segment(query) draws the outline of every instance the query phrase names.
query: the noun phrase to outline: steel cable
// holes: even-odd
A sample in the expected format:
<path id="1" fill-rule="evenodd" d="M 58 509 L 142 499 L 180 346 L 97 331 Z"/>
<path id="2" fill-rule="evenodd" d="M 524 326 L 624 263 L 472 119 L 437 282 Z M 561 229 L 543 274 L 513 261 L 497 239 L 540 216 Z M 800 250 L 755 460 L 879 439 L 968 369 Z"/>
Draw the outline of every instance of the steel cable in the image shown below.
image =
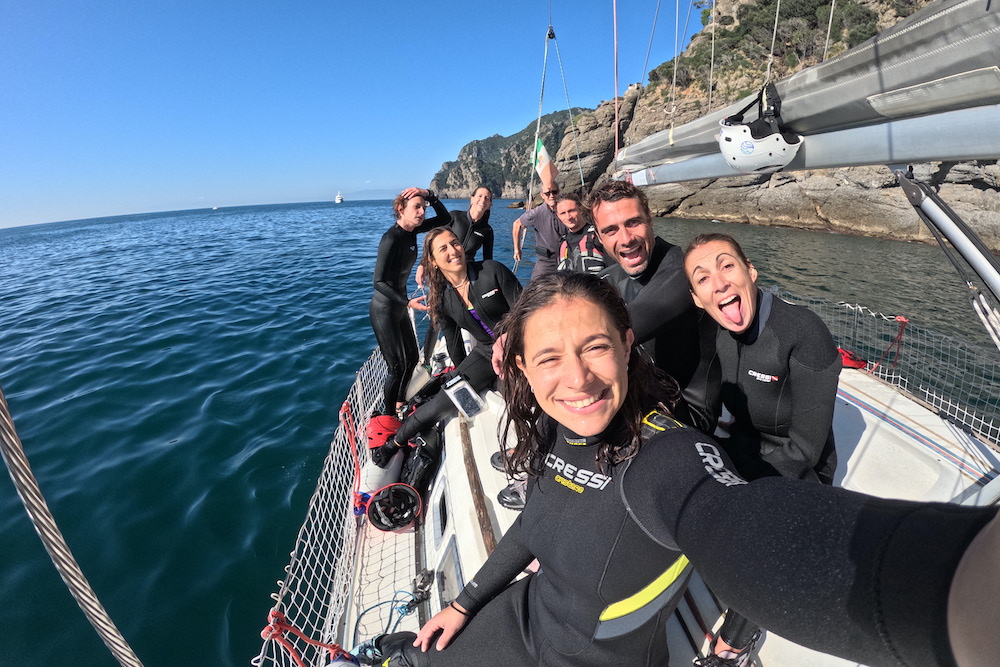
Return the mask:
<path id="1" fill-rule="evenodd" d="M 45 501 L 16 432 L 5 396 L 0 387 L 0 449 L 16 489 L 35 528 L 54 565 L 74 598 L 102 640 L 121 665 L 128 667 L 143 667 L 141 662 L 116 626 L 99 600 L 72 554 Z"/>

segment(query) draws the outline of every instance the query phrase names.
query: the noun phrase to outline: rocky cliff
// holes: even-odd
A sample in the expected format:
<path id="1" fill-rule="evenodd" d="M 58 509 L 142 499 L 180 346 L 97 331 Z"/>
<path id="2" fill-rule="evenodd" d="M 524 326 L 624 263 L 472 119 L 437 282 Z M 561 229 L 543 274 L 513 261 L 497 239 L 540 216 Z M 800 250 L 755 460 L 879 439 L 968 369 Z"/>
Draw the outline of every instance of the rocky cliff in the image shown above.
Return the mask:
<path id="1" fill-rule="evenodd" d="M 776 0 L 719 0 L 716 4 L 716 40 L 712 47 L 708 8 L 702 16 L 707 28 L 693 38 L 686 52 L 649 72 L 648 86 L 632 85 L 618 101 L 618 146 L 629 145 L 653 133 L 685 122 L 744 97 L 759 86 L 770 59 L 773 78 L 780 78 L 827 58 L 854 46 L 926 4 L 928 0 L 840 0 L 831 25 L 827 0 L 804 0 L 783 4 L 773 61 L 769 58 Z M 931 239 L 886 167 L 861 167 L 656 185 L 645 188 L 654 213 L 658 215 L 804 228 L 905 240 Z M 917 176 L 938 186 L 943 197 L 983 238 L 994 251 L 1000 250 L 1000 165 L 995 161 L 957 164 L 935 163 L 915 166 Z M 563 190 L 586 190 L 607 177 L 615 149 L 615 100 L 576 117 L 574 127 L 563 126 L 563 138 L 554 156 Z M 512 175 L 493 191 L 505 197 L 524 197 L 527 164 L 535 125 L 517 149 L 505 153 L 504 172 Z M 483 168 L 474 156 L 478 141 L 466 146 L 448 173 L 469 173 L 464 181 L 442 191 L 467 197 Z M 525 167 L 518 173 L 513 168 L 518 158 Z M 828 44 L 826 38 L 828 24 L 832 35 Z M 444 170 L 434 179 L 441 182 Z"/>
<path id="2" fill-rule="evenodd" d="M 489 187 L 495 197 L 514 199 L 525 198 L 533 169 L 530 162 L 533 152 L 536 123 L 532 121 L 528 126 L 514 135 L 503 137 L 498 134 L 486 139 L 473 141 L 463 147 L 455 161 L 445 162 L 430 184 L 430 188 L 446 198 L 464 198 L 470 196 L 474 189 L 480 186 Z M 574 108 L 571 114 L 564 111 L 542 116 L 539 135 L 551 155 L 555 153 L 571 124 L 572 116 L 585 115 L 594 110 Z"/>

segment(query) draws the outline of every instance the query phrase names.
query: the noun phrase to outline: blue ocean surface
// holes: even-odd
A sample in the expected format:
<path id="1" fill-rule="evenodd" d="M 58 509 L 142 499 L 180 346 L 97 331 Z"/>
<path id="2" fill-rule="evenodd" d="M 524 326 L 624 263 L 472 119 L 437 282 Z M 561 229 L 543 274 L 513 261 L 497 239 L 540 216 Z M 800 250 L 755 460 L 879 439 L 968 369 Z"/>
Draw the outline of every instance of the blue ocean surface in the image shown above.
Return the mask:
<path id="1" fill-rule="evenodd" d="M 389 201 L 261 206 L 148 214 L 0 229 L 0 381 L 25 450 L 55 517 L 94 589 L 144 664 L 151 667 L 174 665 L 244 665 L 259 652 L 261 630 L 337 422 L 337 413 L 358 368 L 376 343 L 367 318 L 378 238 L 393 223 Z M 726 231 L 739 237 L 767 284 L 774 283 L 802 295 L 857 302 L 940 329 L 986 341 L 968 307 L 965 290 L 938 248 L 802 231 L 660 219 L 657 232 L 678 245 L 703 231 Z M 0 665 L 73 664 L 78 667 L 115 664 L 56 574 L 7 476 L 0 477 L 0 578 L 0 624 L 8 629 L 0 645 Z M 497 239 L 496 258 L 512 266 L 510 228 L 518 213 L 497 200 L 492 217 Z M 525 281 L 532 266 L 526 261 L 517 273 Z"/>

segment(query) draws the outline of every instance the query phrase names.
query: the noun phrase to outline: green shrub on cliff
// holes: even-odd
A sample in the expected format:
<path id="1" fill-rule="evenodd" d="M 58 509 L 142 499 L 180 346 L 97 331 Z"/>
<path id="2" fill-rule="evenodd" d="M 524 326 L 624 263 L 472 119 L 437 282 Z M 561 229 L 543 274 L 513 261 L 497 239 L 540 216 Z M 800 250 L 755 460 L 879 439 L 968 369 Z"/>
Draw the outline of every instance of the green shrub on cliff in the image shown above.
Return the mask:
<path id="1" fill-rule="evenodd" d="M 726 78 L 741 79 L 748 75 L 763 82 L 770 54 L 777 0 L 758 0 L 754 3 L 738 6 L 735 17 L 720 16 L 716 27 L 715 46 L 715 71 L 717 92 L 734 101 L 743 88 L 719 82 Z M 830 13 L 829 0 L 783 0 L 774 43 L 774 62 L 772 66 L 772 78 L 778 78 L 817 61 L 822 57 Z M 649 74 L 650 89 L 662 86 L 669 88 L 674 79 L 675 63 L 677 87 L 683 89 L 693 85 L 707 91 L 712 61 L 711 30 L 707 28 L 694 37 L 686 53 L 653 69 Z M 831 32 L 831 51 L 835 53 L 859 44 L 875 34 L 878 16 L 874 12 L 855 0 L 843 0 L 836 4 Z M 912 12 L 913 3 L 906 0 L 896 0 L 900 16 Z M 710 8 L 704 6 L 703 25 L 709 25 Z"/>

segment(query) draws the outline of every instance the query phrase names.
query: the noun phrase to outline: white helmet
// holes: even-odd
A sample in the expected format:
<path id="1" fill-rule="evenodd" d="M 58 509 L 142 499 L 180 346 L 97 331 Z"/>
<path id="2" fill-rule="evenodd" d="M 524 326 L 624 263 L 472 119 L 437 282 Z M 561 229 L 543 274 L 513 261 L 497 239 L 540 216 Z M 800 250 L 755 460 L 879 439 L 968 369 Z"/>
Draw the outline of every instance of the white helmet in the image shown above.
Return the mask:
<path id="1" fill-rule="evenodd" d="M 773 84 L 769 84 L 763 88 L 755 101 L 758 105 L 758 120 L 748 123 L 743 123 L 743 114 L 753 106 L 753 101 L 739 112 L 720 121 L 720 132 L 718 139 L 721 151 L 730 167 L 742 173 L 769 173 L 777 171 L 789 164 L 795 156 L 803 140 L 799 135 L 780 129 L 780 102 Z M 767 107 L 763 106 L 766 93 Z"/>

